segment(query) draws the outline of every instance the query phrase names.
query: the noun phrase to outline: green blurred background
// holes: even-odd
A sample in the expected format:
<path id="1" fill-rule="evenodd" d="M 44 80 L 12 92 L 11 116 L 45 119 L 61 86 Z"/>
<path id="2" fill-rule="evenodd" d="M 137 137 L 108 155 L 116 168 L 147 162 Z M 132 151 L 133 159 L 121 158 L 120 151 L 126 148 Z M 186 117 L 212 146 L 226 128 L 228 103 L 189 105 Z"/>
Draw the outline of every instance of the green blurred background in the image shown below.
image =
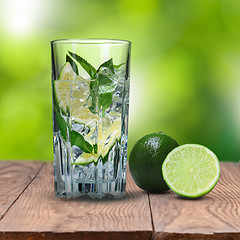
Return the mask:
<path id="1" fill-rule="evenodd" d="M 0 5 L 0 55 L 1 59 L 0 70 L 0 159 L 20 159 L 53 160 L 52 141 L 51 88 L 51 70 L 50 41 L 54 39 L 65 38 L 107 38 L 126 39 L 132 41 L 129 137 L 129 151 L 138 139 L 147 133 L 163 131 L 177 140 L 179 144 L 190 143 L 197 143 L 205 145 L 215 152 L 220 160 L 231 161 L 238 161 L 240 157 L 240 49 L 240 0 L 187 0 L 183 1 L 175 0 L 150 0 L 146 1 L 126 0 L 90 0 L 1 0 Z"/>

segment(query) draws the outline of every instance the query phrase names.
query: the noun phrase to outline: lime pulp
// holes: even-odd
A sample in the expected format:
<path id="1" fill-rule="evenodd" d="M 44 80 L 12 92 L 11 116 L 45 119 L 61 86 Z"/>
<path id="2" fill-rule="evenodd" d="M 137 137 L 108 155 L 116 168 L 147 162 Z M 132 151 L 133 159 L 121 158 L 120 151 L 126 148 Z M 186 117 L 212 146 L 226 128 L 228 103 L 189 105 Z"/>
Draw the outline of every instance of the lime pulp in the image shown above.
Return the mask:
<path id="1" fill-rule="evenodd" d="M 219 161 L 215 154 L 210 150 L 202 145 L 194 144 L 186 144 L 178 147 L 172 150 L 167 156 L 162 166 L 162 171 L 164 179 L 171 190 L 181 196 L 188 198 L 197 198 L 203 196 L 211 191 L 217 183 L 220 176 L 220 166 Z"/>

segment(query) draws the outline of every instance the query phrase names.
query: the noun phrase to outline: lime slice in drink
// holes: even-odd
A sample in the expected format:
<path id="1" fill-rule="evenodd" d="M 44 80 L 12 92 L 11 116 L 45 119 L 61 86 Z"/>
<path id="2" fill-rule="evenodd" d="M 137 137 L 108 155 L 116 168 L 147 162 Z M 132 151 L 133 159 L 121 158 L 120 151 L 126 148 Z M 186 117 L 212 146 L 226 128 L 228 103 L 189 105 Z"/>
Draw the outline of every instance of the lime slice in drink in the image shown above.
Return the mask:
<path id="1" fill-rule="evenodd" d="M 76 74 L 73 70 L 69 62 L 66 62 L 62 68 L 62 69 L 59 75 L 59 80 L 72 80 L 76 79 L 77 75 Z"/>
<path id="2" fill-rule="evenodd" d="M 97 162 L 101 156 L 104 164 L 107 160 L 108 155 L 112 148 L 116 143 L 116 142 L 120 140 L 121 134 L 121 121 L 120 119 L 116 119 L 115 121 L 106 128 L 104 129 L 101 123 L 98 124 L 98 135 L 97 154 L 83 153 L 72 163 L 76 165 L 78 164 L 82 165 L 86 165 L 92 162 Z M 95 129 L 91 128 L 93 129 L 85 136 L 85 140 L 92 144 L 94 144 L 92 137 L 94 134 Z"/>
<path id="3" fill-rule="evenodd" d="M 98 158 L 96 154 L 84 153 L 80 155 L 72 164 L 77 165 L 87 165 L 91 163 L 96 161 L 97 157 Z"/>
<path id="4" fill-rule="evenodd" d="M 95 114 L 94 114 L 90 111 L 88 107 L 80 106 L 79 105 L 81 104 L 77 103 L 73 103 L 71 107 L 72 117 L 72 119 L 76 122 L 81 123 L 90 127 L 90 129 L 92 128 L 91 126 L 95 125 L 96 121 L 100 118 Z"/>
<path id="5" fill-rule="evenodd" d="M 195 144 L 187 144 L 175 148 L 169 153 L 163 163 L 162 168 L 163 177 L 170 189 L 179 195 L 188 198 L 197 198 L 203 196 L 211 191 L 217 183 L 220 176 L 220 166 L 219 161 L 214 153 L 207 148 L 203 146 Z"/>
<path id="6" fill-rule="evenodd" d="M 104 159 L 108 154 L 117 141 L 120 140 L 121 134 L 121 120 L 119 119 L 117 119 L 110 124 L 106 127 L 105 126 L 104 128 L 102 123 L 99 123 L 98 128 L 98 156 L 96 159 L 95 157 L 95 162 L 98 161 L 98 160 L 100 156 L 104 161 Z M 91 140 L 90 140 L 93 133 L 92 130 L 86 137 L 85 139 L 88 141 L 88 139 L 91 143 Z"/>
<path id="7" fill-rule="evenodd" d="M 67 61 L 63 67 L 61 71 L 59 76 L 59 80 L 56 80 L 52 83 L 54 83 L 54 94 L 58 105 L 65 113 L 68 105 L 68 101 L 70 92 L 70 82 L 66 80 L 74 80 L 76 77 L 76 75 L 71 66 Z"/>
<path id="8" fill-rule="evenodd" d="M 73 81 L 74 80 L 78 77 L 77 76 L 73 70 L 70 64 L 71 63 L 66 62 L 62 68 L 62 69 L 59 76 L 59 80 L 55 80 L 54 83 L 54 94 L 56 97 L 57 102 L 60 108 L 65 112 L 66 112 L 68 105 L 69 107 L 70 91 L 70 82 L 69 80 Z"/>
<path id="9" fill-rule="evenodd" d="M 61 71 L 59 76 L 59 80 L 54 81 L 55 93 L 58 105 L 63 110 L 61 111 L 66 112 L 68 107 L 71 112 L 72 120 L 79 123 L 86 124 L 98 119 L 98 116 L 92 113 L 89 108 L 84 106 L 87 101 L 89 95 L 90 89 L 89 85 L 90 81 L 85 79 L 80 76 L 76 75 L 71 66 L 70 63 L 66 62 Z"/>
<path id="10" fill-rule="evenodd" d="M 99 148 L 99 153 L 102 158 L 104 161 L 105 163 L 105 156 L 106 158 L 108 154 L 117 141 L 120 140 L 121 134 L 121 121 L 120 119 L 116 119 L 114 122 L 107 127 L 103 127 L 101 124 L 99 127 L 99 137 L 100 141 Z"/>

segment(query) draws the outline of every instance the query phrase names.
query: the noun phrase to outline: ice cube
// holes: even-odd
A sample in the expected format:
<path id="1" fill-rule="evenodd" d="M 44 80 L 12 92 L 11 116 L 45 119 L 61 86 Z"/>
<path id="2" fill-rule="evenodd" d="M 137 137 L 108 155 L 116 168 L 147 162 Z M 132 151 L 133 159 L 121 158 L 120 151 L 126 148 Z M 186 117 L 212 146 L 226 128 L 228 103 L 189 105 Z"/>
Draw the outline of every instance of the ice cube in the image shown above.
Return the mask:
<path id="1" fill-rule="evenodd" d="M 84 124 L 78 123 L 74 121 L 72 123 L 72 130 L 76 131 L 77 132 L 83 132 L 85 128 L 86 128 Z"/>
<path id="2" fill-rule="evenodd" d="M 89 81 L 85 80 L 86 81 L 73 81 L 71 84 L 70 92 L 72 100 L 80 100 L 78 101 L 83 102 L 87 100 L 89 96 Z"/>
<path id="3" fill-rule="evenodd" d="M 83 152 L 80 148 L 74 145 L 72 147 L 72 156 L 74 162 Z"/>

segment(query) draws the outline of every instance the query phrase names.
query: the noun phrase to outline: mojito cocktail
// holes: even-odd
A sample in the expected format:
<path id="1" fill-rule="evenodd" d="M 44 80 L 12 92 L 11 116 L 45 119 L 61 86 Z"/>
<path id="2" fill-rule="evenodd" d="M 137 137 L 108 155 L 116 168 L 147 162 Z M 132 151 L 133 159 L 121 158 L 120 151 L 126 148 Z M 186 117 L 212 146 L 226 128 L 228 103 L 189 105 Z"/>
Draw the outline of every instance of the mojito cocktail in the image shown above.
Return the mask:
<path id="1" fill-rule="evenodd" d="M 107 195 L 111 197 L 120 197 L 124 194 L 126 185 L 127 145 L 129 93 L 129 69 L 130 41 L 112 40 L 78 39 L 80 40 L 57 40 L 52 42 L 52 72 L 54 139 L 54 166 L 55 188 L 56 195 L 72 198 L 86 194 L 93 198 L 101 198 Z"/>

